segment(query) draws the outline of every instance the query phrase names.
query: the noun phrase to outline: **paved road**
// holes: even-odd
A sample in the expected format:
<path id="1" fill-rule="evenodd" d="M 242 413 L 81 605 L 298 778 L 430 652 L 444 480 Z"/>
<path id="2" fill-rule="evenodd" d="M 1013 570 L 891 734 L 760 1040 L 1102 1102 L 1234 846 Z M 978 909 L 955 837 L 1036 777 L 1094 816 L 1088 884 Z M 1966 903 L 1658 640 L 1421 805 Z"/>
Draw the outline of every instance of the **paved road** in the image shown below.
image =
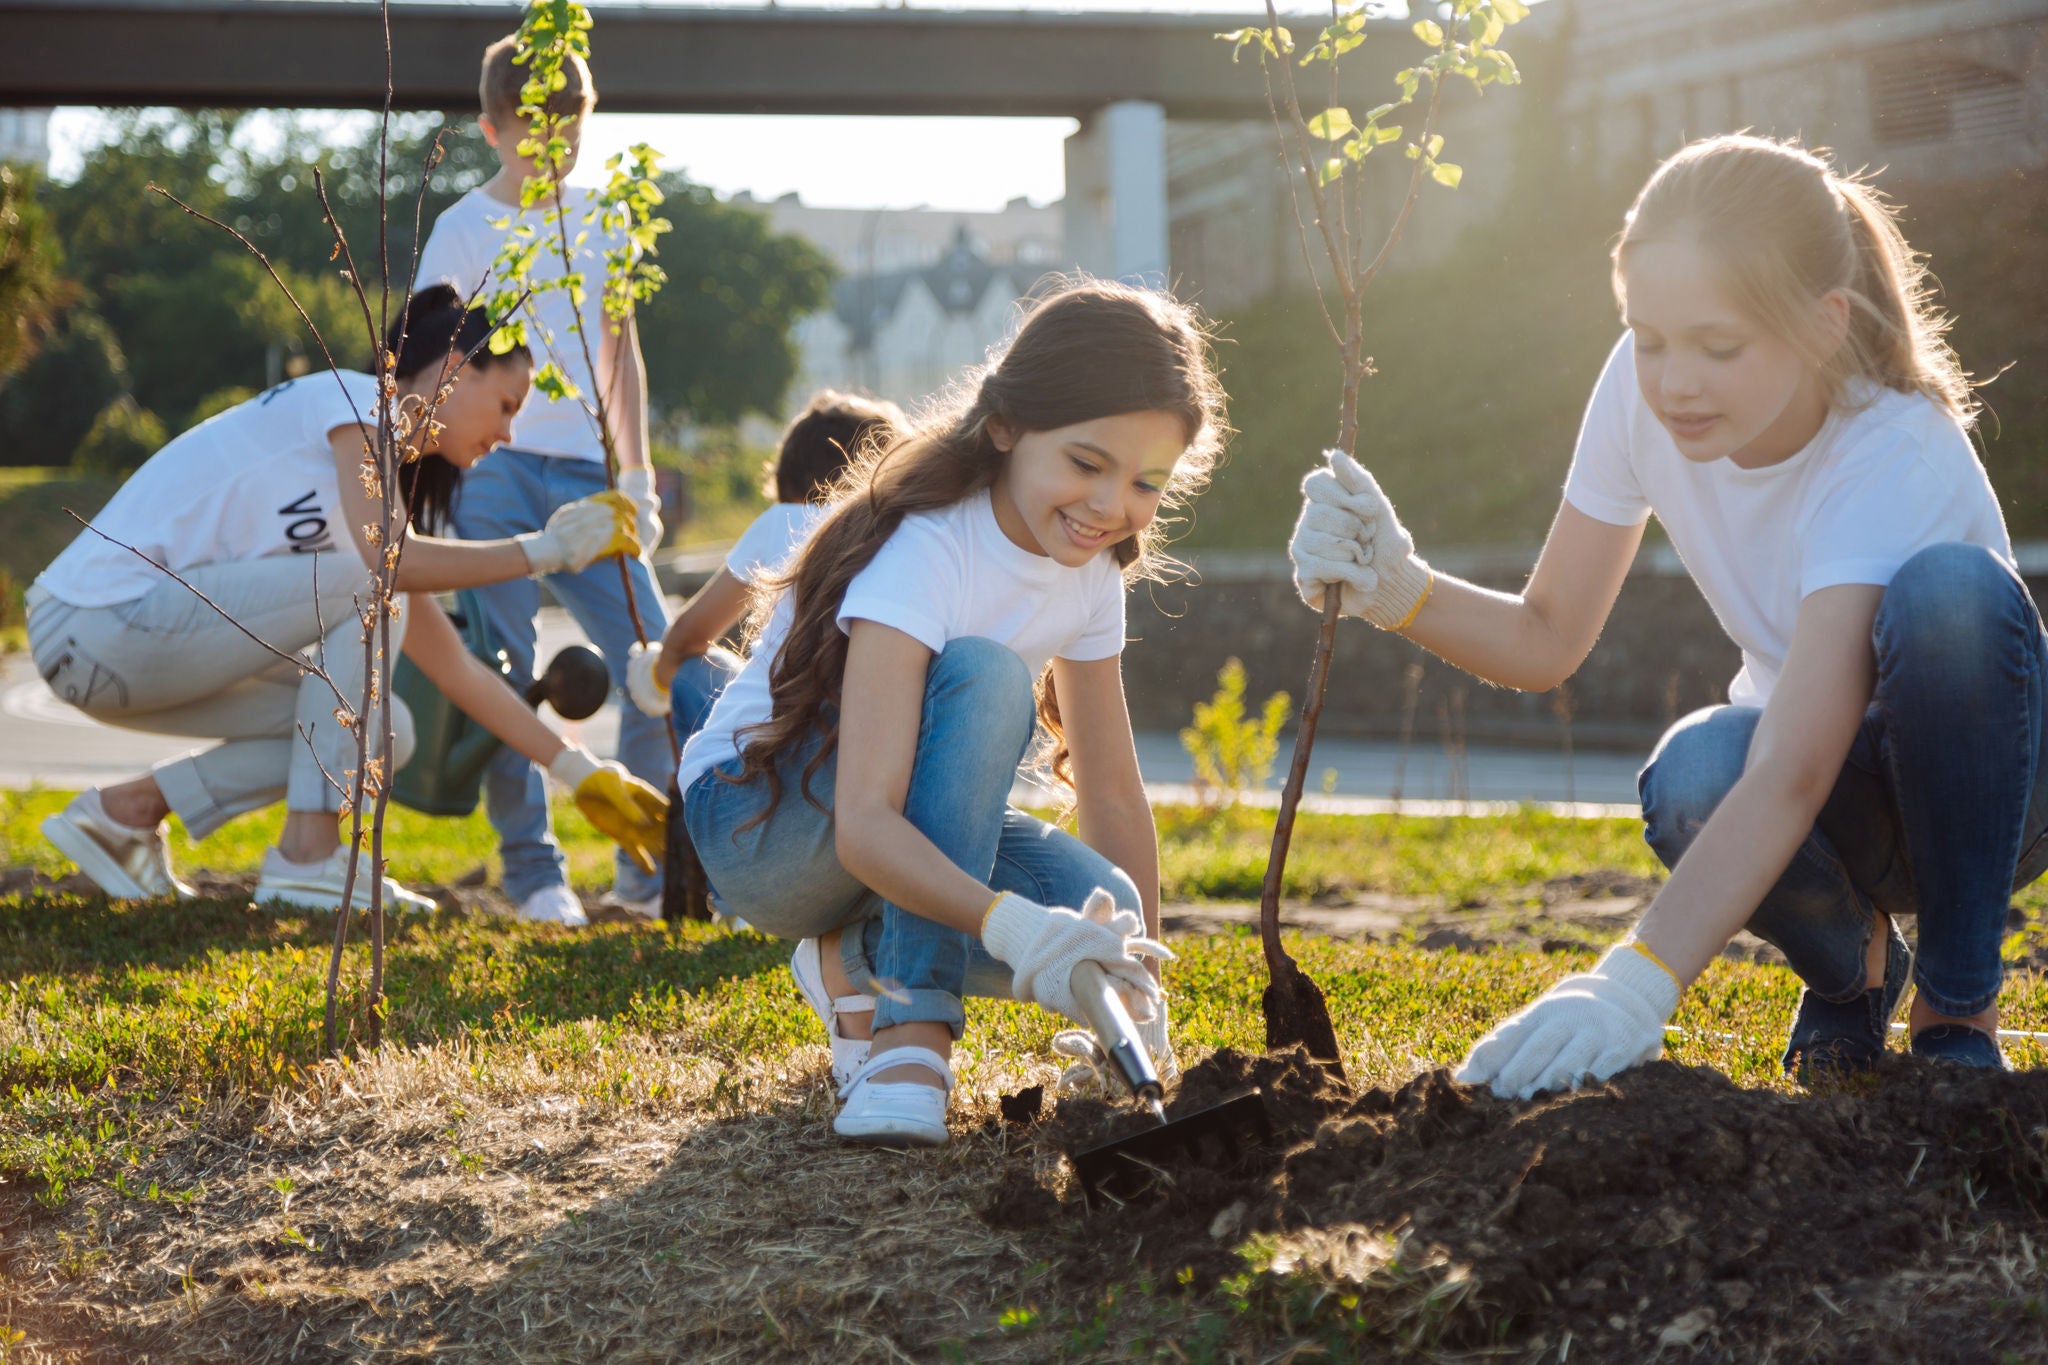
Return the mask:
<path id="1" fill-rule="evenodd" d="M 1467 803 L 1572 802 L 1587 808 L 1635 809 L 1634 775 L 1642 755 L 1579 751 L 1568 769 L 1558 750 L 1474 747 L 1465 753 L 1462 774 L 1456 774 L 1439 746 L 1418 742 L 1403 756 L 1398 745 L 1331 738 L 1318 742 L 1311 771 L 1311 807 L 1343 811 L 1382 810 L 1394 796 L 1423 810 L 1468 809 Z M 0 788 L 91 786 L 133 775 L 157 761 L 189 751 L 192 742 L 100 725 L 56 700 L 24 655 L 0 664 Z M 1192 763 L 1173 734 L 1149 733 L 1138 736 L 1141 766 L 1159 796 L 1182 795 L 1193 776 Z M 616 739 L 617 711 L 610 706 L 578 726 L 549 720 L 601 754 L 609 752 Z M 564 611 L 549 609 L 542 614 L 541 657 L 583 637 Z M 1271 786 L 1278 787 L 1287 755 L 1284 750 Z"/>

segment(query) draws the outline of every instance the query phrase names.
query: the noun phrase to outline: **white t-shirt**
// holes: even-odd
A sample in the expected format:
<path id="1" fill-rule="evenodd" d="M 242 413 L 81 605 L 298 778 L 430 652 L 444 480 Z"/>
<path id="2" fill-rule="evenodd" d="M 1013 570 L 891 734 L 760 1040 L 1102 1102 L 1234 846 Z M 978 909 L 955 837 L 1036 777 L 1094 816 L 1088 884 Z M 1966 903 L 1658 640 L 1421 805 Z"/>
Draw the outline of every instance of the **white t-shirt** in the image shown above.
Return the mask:
<path id="1" fill-rule="evenodd" d="M 761 576 L 781 569 L 829 510 L 829 503 L 777 503 L 771 505 L 752 522 L 734 544 L 725 561 L 725 567 L 739 582 L 751 585 Z"/>
<path id="2" fill-rule="evenodd" d="M 849 583 L 836 618 L 843 632 L 857 619 L 874 621 L 903 631 L 936 653 L 952 640 L 979 636 L 1014 650 L 1034 678 L 1054 656 L 1081 663 L 1120 655 L 1125 637 L 1125 599 L 1120 569 L 1111 553 L 1099 553 L 1080 567 L 1068 567 L 1015 546 L 997 525 L 987 491 L 946 508 L 907 516 L 871 560 Z M 772 718 L 769 672 L 788 632 L 793 614 L 787 591 L 778 602 L 751 659 L 720 696 L 702 729 L 686 744 L 677 773 L 684 790 L 710 769 L 738 755 L 737 732 Z"/>
<path id="3" fill-rule="evenodd" d="M 1725 630 L 1742 651 L 1743 666 L 1729 686 L 1732 704 L 1764 706 L 1782 668 L 1802 599 L 1819 589 L 1846 584 L 1886 585 L 1906 559 L 1927 546 L 1950 541 L 1977 544 L 2013 563 L 2013 552 L 1993 490 L 1964 429 L 1937 404 L 1921 395 L 1882 390 L 1861 410 L 1832 412 L 1810 444 L 1782 463 L 1746 470 L 1724 459 L 1702 464 L 1685 459 L 1639 392 L 1631 339 L 1625 334 L 1609 359 L 1588 406 L 1565 492 L 1567 502 L 1593 518 L 1615 525 L 1637 525 L 1653 512 Z M 1874 389 L 1865 384 L 1855 398 L 1870 398 Z"/>
<path id="4" fill-rule="evenodd" d="M 434 222 L 417 266 L 419 288 L 441 281 L 452 285 L 467 299 L 478 289 L 522 210 L 491 197 L 479 186 L 448 207 Z M 515 419 L 510 446 L 552 455 L 603 461 L 603 446 L 592 420 L 575 399 L 552 400 L 535 390 Z M 567 290 L 550 289 L 527 300 L 528 340 L 536 369 L 552 358 L 588 400 L 595 395 L 595 385 L 571 325 L 576 313 Z M 589 238 L 573 254 L 586 288 L 582 319 L 593 363 L 598 355 L 607 324 L 601 307 L 607 237 L 582 219 L 595 192 L 585 187 L 564 187 L 564 223 L 572 243 L 578 233 L 589 232 Z M 544 226 L 545 205 L 524 212 L 543 239 L 529 275 L 536 284 L 559 279 L 565 273 L 551 228 Z M 552 350 L 542 342 L 543 334 L 553 338 Z"/>
<path id="5" fill-rule="evenodd" d="M 333 429 L 376 420 L 376 381 L 365 373 L 333 370 L 292 379 L 215 416 L 170 441 L 130 476 L 91 523 L 173 571 L 286 554 L 341 553 L 341 571 L 352 575 L 364 567 L 354 538 L 340 523 L 338 475 L 328 436 Z M 74 606 L 97 607 L 133 601 L 168 579 L 157 568 L 91 531 L 84 531 L 35 580 L 51 595 Z"/>

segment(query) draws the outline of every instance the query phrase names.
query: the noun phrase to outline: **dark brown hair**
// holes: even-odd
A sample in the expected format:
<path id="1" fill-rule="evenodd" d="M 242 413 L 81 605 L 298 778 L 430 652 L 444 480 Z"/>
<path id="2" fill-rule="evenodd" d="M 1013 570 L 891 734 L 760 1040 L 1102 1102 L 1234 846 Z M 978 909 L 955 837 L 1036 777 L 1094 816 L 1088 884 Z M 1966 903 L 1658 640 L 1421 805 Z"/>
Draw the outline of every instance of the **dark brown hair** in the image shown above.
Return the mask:
<path id="1" fill-rule="evenodd" d="M 835 620 L 846 589 L 909 514 L 946 508 L 992 487 L 1007 458 L 991 438 L 990 423 L 998 419 L 1019 433 L 1048 431 L 1121 414 L 1164 410 L 1178 416 L 1189 441 L 1166 491 L 1168 505 L 1183 503 L 1205 484 L 1227 432 L 1224 393 L 1216 377 L 1206 333 L 1193 309 L 1159 292 L 1106 281 L 1065 281 L 1031 307 L 1005 349 L 963 379 L 935 408 L 887 446 L 870 446 L 847 470 L 831 494 L 835 505 L 793 564 L 758 590 L 749 632 L 757 640 L 780 590 L 793 596 L 791 629 L 770 666 L 771 719 L 743 730 L 741 782 L 763 773 L 770 784 L 771 803 L 757 819 L 765 819 L 783 794 L 773 764 L 776 754 L 817 728 L 825 741 L 803 772 L 804 796 L 819 805 L 808 782 L 835 749 L 847 639 Z M 1127 581 L 1163 575 L 1166 519 L 1157 517 L 1145 530 L 1110 547 Z M 1049 665 L 1037 686 L 1040 718 L 1050 740 L 1049 767 L 1058 780 L 1072 785 Z"/>
<path id="2" fill-rule="evenodd" d="M 817 392 L 785 431 L 773 469 L 773 495 L 779 503 L 808 503 L 822 501 L 856 455 L 868 443 L 886 444 L 910 426 L 902 410 L 892 402 L 825 389 Z"/>
<path id="3" fill-rule="evenodd" d="M 530 353 L 523 343 L 495 356 L 484 343 L 491 330 L 487 315 L 482 308 L 466 308 L 464 299 L 451 285 L 440 283 L 418 290 L 408 299 L 400 315 L 391 320 L 385 340 L 385 351 L 394 357 L 394 377 L 409 381 L 431 367 L 444 374 L 452 355 L 458 362 L 468 356 L 464 369 L 483 369 L 517 358 L 530 363 Z M 400 465 L 399 480 L 409 519 L 424 532 L 438 533 L 446 526 L 460 483 L 461 471 L 437 454 L 423 454 Z"/>

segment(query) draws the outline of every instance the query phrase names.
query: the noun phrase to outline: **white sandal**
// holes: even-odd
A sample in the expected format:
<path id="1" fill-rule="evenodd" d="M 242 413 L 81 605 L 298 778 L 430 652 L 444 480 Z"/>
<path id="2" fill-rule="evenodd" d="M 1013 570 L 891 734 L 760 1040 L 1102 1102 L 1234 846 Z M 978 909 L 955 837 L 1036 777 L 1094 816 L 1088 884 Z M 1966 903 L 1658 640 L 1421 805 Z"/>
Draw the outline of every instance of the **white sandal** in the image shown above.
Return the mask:
<path id="1" fill-rule="evenodd" d="M 940 1145 L 947 1141 L 946 1110 L 954 1078 L 947 1061 L 929 1048 L 901 1047 L 873 1054 L 840 1093 L 844 1104 L 832 1123 L 836 1134 L 851 1141 L 891 1146 Z M 874 1074 L 904 1065 L 922 1066 L 941 1078 L 941 1087 L 915 1082 L 882 1083 L 869 1078 Z"/>
<path id="2" fill-rule="evenodd" d="M 819 942 L 813 937 L 799 942 L 792 956 L 790 966 L 795 983 L 824 1027 L 831 1047 L 833 1080 L 836 1087 L 847 1088 L 869 1056 L 870 1040 L 844 1037 L 837 1020 L 841 1014 L 874 1013 L 876 997 L 858 993 L 832 998 L 826 995 Z"/>

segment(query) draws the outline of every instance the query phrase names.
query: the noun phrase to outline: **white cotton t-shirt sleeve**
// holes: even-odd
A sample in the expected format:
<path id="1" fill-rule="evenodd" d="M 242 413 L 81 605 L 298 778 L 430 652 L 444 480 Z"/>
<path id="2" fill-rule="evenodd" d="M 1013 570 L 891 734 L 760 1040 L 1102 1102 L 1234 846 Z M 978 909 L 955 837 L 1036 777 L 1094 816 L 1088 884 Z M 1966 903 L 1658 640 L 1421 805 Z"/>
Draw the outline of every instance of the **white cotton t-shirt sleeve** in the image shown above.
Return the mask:
<path id="1" fill-rule="evenodd" d="M 1106 552 L 1099 562 L 1101 570 L 1093 587 L 1088 621 L 1081 634 L 1058 651 L 1058 657 L 1075 662 L 1089 662 L 1119 656 L 1123 651 L 1126 640 L 1126 595 L 1121 573 Z"/>
<path id="2" fill-rule="evenodd" d="M 965 585 L 959 550 L 934 519 L 908 516 L 869 562 L 848 584 L 836 619 L 841 630 L 849 633 L 852 620 L 869 620 L 898 629 L 938 654 L 950 639 L 964 601 Z"/>
<path id="3" fill-rule="evenodd" d="M 725 560 L 725 567 L 739 582 L 751 585 L 764 575 L 783 568 L 827 510 L 823 504 L 775 503 L 768 508 L 749 525 L 732 547 Z"/>
<path id="4" fill-rule="evenodd" d="M 1848 584 L 1887 586 L 1908 557 L 1929 545 L 1953 541 L 1984 544 L 2012 558 L 1995 502 L 1961 434 L 1942 444 L 1960 447 L 1960 453 L 1940 447 L 1914 427 L 1929 425 L 1925 420 L 1918 423 L 1892 422 L 1868 433 L 1841 461 L 1842 476 L 1818 501 L 1799 534 L 1798 591 L 1801 598 L 1821 589 Z"/>
<path id="5" fill-rule="evenodd" d="M 1625 333 L 1612 351 L 1588 403 L 1565 488 L 1565 500 L 1593 519 L 1619 526 L 1632 526 L 1645 522 L 1652 509 L 1631 458 L 1632 414 L 1640 401 L 1634 373 L 1632 337 Z"/>

